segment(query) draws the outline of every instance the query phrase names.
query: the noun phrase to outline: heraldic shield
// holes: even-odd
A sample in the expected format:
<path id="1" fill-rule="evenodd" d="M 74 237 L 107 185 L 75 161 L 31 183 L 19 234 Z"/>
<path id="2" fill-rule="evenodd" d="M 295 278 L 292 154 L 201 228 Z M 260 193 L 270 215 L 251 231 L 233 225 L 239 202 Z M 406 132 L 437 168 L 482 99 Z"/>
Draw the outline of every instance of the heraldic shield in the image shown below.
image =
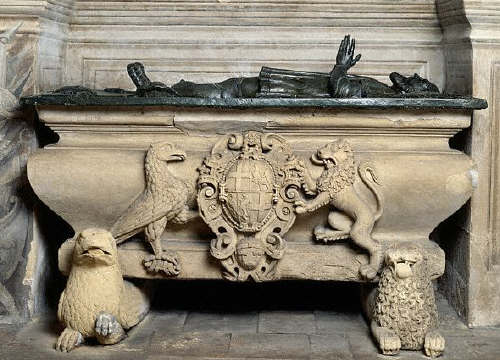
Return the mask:
<path id="1" fill-rule="evenodd" d="M 297 159 L 285 139 L 278 135 L 250 131 L 242 134 L 234 134 L 226 136 L 213 147 L 211 155 L 206 158 L 199 169 L 200 175 L 198 181 L 198 203 L 201 216 L 217 237 L 211 241 L 211 254 L 222 263 L 224 278 L 235 281 L 245 281 L 250 277 L 256 281 L 279 280 L 278 263 L 285 253 L 285 242 L 283 237 L 295 221 L 294 202 L 299 199 L 305 171 L 305 167 L 301 160 Z"/>

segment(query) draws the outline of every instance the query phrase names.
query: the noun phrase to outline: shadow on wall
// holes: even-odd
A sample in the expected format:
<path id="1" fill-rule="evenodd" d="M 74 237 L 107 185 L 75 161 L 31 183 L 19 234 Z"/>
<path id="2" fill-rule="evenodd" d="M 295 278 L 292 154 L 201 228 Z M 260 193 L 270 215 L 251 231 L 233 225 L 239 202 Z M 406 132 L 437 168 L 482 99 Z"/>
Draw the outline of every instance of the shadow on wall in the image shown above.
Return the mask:
<path id="1" fill-rule="evenodd" d="M 39 298 L 35 300 L 38 304 L 37 316 L 42 314 L 56 312 L 59 298 L 66 285 L 66 279 L 60 272 L 58 268 L 58 261 L 57 257 L 59 247 L 65 240 L 74 236 L 74 231 L 65 221 L 52 211 L 40 201 L 36 201 L 35 212 L 37 217 L 40 235 L 40 246 L 45 257 L 38 269 L 40 273 L 39 290 L 34 294 Z"/>
<path id="2" fill-rule="evenodd" d="M 444 221 L 434 230 L 430 236 L 432 240 L 436 241 L 445 252 L 446 256 L 446 260 L 445 273 L 438 280 L 438 287 L 462 319 L 466 318 L 467 310 L 467 275 L 465 272 L 469 265 L 467 264 L 469 244 L 467 236 L 464 236 L 464 229 L 469 221 L 471 208 L 470 200 L 453 215 Z M 449 140 L 450 148 L 465 152 L 466 154 L 470 155 L 470 146 L 472 137 L 471 128 L 460 131 Z"/>

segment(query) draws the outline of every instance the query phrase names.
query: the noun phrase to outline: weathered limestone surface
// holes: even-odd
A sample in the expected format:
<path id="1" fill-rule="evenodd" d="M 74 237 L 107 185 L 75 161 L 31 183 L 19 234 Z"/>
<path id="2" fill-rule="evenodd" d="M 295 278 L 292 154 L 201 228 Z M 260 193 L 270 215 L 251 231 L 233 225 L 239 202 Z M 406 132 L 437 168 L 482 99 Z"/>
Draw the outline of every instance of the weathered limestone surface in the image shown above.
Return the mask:
<path id="1" fill-rule="evenodd" d="M 20 20 L 24 22 L 10 51 L 15 57 L 9 57 L 8 88 L 14 90 L 27 75 L 24 94 L 49 90 L 68 83 L 99 87 L 115 85 L 132 87 L 123 70 L 128 62 L 140 60 L 152 68 L 154 79 L 174 83 L 181 78 L 214 81 L 233 75 L 255 75 L 262 64 L 315 71 L 330 71 L 337 41 L 348 31 L 356 37 L 364 56 L 358 72 L 385 81 L 387 73 L 394 70 L 404 73 L 416 72 L 452 92 L 472 94 L 489 100 L 490 109 L 476 112 L 471 131 L 466 135 L 468 151 L 478 166 L 478 185 L 468 209 L 457 218 L 454 230 L 443 234 L 441 244 L 446 250 L 448 262 L 446 275 L 442 283 L 455 307 L 472 326 L 498 324 L 500 320 L 500 307 L 497 234 L 497 145 L 496 82 L 499 32 L 497 16 L 500 12 L 496 1 L 451 0 L 357 1 L 346 4 L 335 1 L 297 1 L 293 4 L 276 1 L 237 2 L 212 0 L 201 2 L 186 1 L 114 2 L 84 1 L 34 1 L 17 0 L 0 3 L 0 31 L 10 28 Z M 35 276 L 41 258 L 29 260 Z M 37 251 L 45 251 L 42 245 Z M 195 122 L 189 126 L 200 126 Z"/>
<path id="2" fill-rule="evenodd" d="M 440 43 L 442 35 L 433 0 L 407 0 L 394 2 L 390 0 L 340 2 L 332 0 L 313 0 L 288 2 L 279 0 L 264 1 L 185 1 L 166 2 L 157 0 L 149 2 L 114 1 L 105 3 L 97 1 L 74 1 L 64 74 L 64 84 L 78 84 L 94 88 L 103 88 L 110 85 L 131 89 L 132 85 L 123 70 L 129 62 L 140 61 L 151 70 L 153 78 L 172 84 L 182 79 L 203 82 L 219 81 L 232 76 L 252 76 L 258 73 L 262 65 L 310 71 L 331 71 L 338 43 L 349 32 L 355 37 L 366 61 L 359 65 L 358 74 L 373 76 L 382 81 L 388 81 L 386 75 L 392 71 L 410 74 L 417 73 L 437 84 L 440 88 L 444 86 L 444 59 Z"/>
<path id="3" fill-rule="evenodd" d="M 466 151 L 474 160 L 478 173 L 477 187 L 468 206 L 456 220 L 455 225 L 446 229 L 442 235 L 444 247 L 447 254 L 447 271 L 441 283 L 454 307 L 466 318 L 468 326 L 495 325 L 500 323 L 500 265 L 499 206 L 498 188 L 499 180 L 498 164 L 499 136 L 498 124 L 500 119 L 498 111 L 498 101 L 500 45 L 500 8 L 498 2 L 489 0 L 479 2 L 475 1 L 441 0 L 436 2 L 438 13 L 443 29 L 447 73 L 446 90 L 451 93 L 465 93 L 487 99 L 490 105 L 489 109 L 474 112 L 471 130 L 466 135 L 464 143 Z M 450 242 L 447 234 L 452 234 L 456 242 Z"/>
<path id="4" fill-rule="evenodd" d="M 327 280 L 360 281 L 359 272 L 360 265 L 368 263 L 368 258 L 366 254 L 349 246 L 335 245 L 325 251 L 324 245 L 314 245 L 310 243 L 288 242 L 286 254 L 280 262 L 281 279 L 290 280 Z M 182 241 L 175 239 L 165 239 L 163 248 L 177 250 L 182 268 L 181 272 L 174 279 L 184 280 L 189 279 L 223 279 L 218 261 L 209 255 L 208 240 L 200 240 Z M 149 273 L 142 264 L 142 259 L 150 254 L 150 250 L 140 241 L 131 241 L 119 247 L 119 261 L 121 265 L 123 276 L 134 278 L 149 278 L 164 279 L 163 275 Z M 444 253 L 436 243 L 428 241 L 413 241 L 418 245 L 422 246 L 426 255 L 429 259 L 428 264 L 432 278 L 438 278 L 444 271 Z M 66 276 L 71 268 L 71 258 L 75 241 L 71 239 L 64 243 L 59 250 L 59 268 Z"/>
<path id="5" fill-rule="evenodd" d="M 384 211 L 373 232 L 373 238 L 387 244 L 408 241 L 422 242 L 431 255 L 433 278 L 443 271 L 443 253 L 427 240 L 429 233 L 442 221 L 462 206 L 471 195 L 474 175 L 471 159 L 448 146 L 448 140 L 461 129 L 470 126 L 470 116 L 467 110 L 444 110 L 437 113 L 423 110 L 391 111 L 319 109 L 232 109 L 157 107 L 142 108 L 126 107 L 87 108 L 39 106 L 40 119 L 60 135 L 60 141 L 30 156 L 28 171 L 30 182 L 38 196 L 78 232 L 90 227 L 110 228 L 145 187 L 144 164 L 145 151 L 151 143 L 167 141 L 186 151 L 186 160 L 169 164 L 169 171 L 195 186 L 199 174 L 197 170 L 216 142 L 229 132 L 250 130 L 283 135 L 293 151 L 316 179 L 324 169 L 313 165 L 309 159 L 314 150 L 333 140 L 341 138 L 349 141 L 358 161 L 369 160 L 377 171 L 385 204 Z M 366 253 L 345 242 L 329 245 L 314 243 L 312 229 L 327 217 L 327 208 L 310 216 L 299 217 L 285 237 L 289 248 L 280 263 L 282 278 L 333 280 L 360 280 L 357 269 L 367 262 Z M 220 269 L 209 255 L 209 242 L 213 235 L 200 219 L 186 225 L 169 226 L 163 240 L 165 248 L 177 251 L 184 266 L 178 278 L 220 278 Z M 120 259 L 125 276 L 148 277 L 140 260 L 149 250 L 139 243 L 130 242 L 120 246 Z M 61 248 L 59 257 L 61 270 L 69 271 L 70 241 Z M 374 196 L 357 181 L 354 188 L 371 202 Z"/>
<path id="6" fill-rule="evenodd" d="M 33 286 L 24 282 L 29 260 L 27 260 L 31 242 L 32 219 L 27 190 L 27 180 L 25 176 L 26 164 L 29 152 L 34 146 L 34 136 L 32 127 L 23 118 L 17 96 L 22 92 L 25 81 L 20 81 L 15 88 L 7 88 L 7 72 L 8 44 L 14 39 L 16 31 L 21 25 L 18 24 L 7 31 L 0 33 L 0 164 L 2 168 L 0 179 L 0 231 L 1 235 L 0 244 L 0 322 L 16 322 L 30 314 L 34 306 L 33 295 L 35 291 Z M 20 79 L 16 76 L 9 76 L 9 79 Z M 15 96 L 11 91 L 16 92 Z"/>

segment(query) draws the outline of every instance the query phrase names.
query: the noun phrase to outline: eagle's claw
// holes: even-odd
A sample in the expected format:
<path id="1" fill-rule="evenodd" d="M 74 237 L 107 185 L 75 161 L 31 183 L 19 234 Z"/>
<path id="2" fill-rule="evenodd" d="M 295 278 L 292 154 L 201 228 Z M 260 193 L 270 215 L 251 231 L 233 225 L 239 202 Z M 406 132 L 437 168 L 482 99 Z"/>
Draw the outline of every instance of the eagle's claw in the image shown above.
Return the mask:
<path id="1" fill-rule="evenodd" d="M 56 350 L 63 352 L 68 352 L 72 350 L 76 347 L 83 343 L 83 337 L 81 333 L 68 327 L 67 326 L 59 337 L 55 346 Z"/>
<path id="2" fill-rule="evenodd" d="M 176 252 L 168 251 L 163 251 L 162 255 L 150 255 L 146 256 L 143 262 L 144 266 L 146 267 L 147 271 L 156 273 L 163 272 L 168 276 L 177 276 L 180 272 L 180 266 Z"/>

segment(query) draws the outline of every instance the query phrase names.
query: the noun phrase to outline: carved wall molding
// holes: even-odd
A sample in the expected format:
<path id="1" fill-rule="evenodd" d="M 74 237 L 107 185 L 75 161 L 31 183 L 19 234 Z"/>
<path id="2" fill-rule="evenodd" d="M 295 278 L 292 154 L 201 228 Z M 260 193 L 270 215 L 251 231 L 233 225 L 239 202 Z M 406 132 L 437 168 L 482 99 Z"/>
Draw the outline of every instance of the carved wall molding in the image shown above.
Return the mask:
<path id="1" fill-rule="evenodd" d="M 111 82 L 117 86 L 129 89 L 132 85 L 125 76 L 115 71 L 128 63 L 139 60 L 162 75 L 162 81 L 175 83 L 183 76 L 186 80 L 215 81 L 232 76 L 256 75 L 262 65 L 289 68 L 294 68 L 295 61 L 300 61 L 301 69 L 312 71 L 329 71 L 333 62 L 336 45 L 348 31 L 355 36 L 367 62 L 356 71 L 363 75 L 381 77 L 387 67 L 406 74 L 418 73 L 443 88 L 444 84 L 444 62 L 441 47 L 442 35 L 433 1 L 425 0 L 415 2 L 382 0 L 375 2 L 355 2 L 348 5 L 333 1 L 299 1 L 291 4 L 280 2 L 194 2 L 190 1 L 162 2 L 151 2 L 146 6 L 120 1 L 103 4 L 78 0 L 75 4 L 67 48 L 67 57 L 64 70 L 64 82 L 94 87 L 105 87 Z M 167 66 L 158 63 L 157 59 L 164 59 L 168 53 Z M 210 74 L 201 79 L 200 74 Z"/>
<path id="2" fill-rule="evenodd" d="M 156 1 L 149 2 L 147 7 L 140 3 L 135 4 L 125 1 L 117 1 L 104 5 L 97 2 L 81 1 L 76 1 L 74 8 L 74 15 L 73 24 L 78 25 L 92 25 L 96 24 L 125 25 L 132 23 L 139 25 L 148 25 L 152 22 L 156 25 L 232 25 L 236 23 L 243 25 L 253 25 L 292 26 L 302 25 L 317 26 L 350 26 L 355 27 L 360 25 L 378 27 L 381 19 L 389 26 L 418 27 L 440 27 L 436 16 L 434 1 L 428 0 L 402 1 L 394 2 L 389 0 L 371 1 L 354 1 L 348 4 L 331 0 L 323 0 L 297 1 L 292 4 L 286 2 L 275 0 L 263 2 L 259 1 L 187 1 L 179 0 L 174 2 Z M 102 15 L 96 18 L 96 14 Z"/>

